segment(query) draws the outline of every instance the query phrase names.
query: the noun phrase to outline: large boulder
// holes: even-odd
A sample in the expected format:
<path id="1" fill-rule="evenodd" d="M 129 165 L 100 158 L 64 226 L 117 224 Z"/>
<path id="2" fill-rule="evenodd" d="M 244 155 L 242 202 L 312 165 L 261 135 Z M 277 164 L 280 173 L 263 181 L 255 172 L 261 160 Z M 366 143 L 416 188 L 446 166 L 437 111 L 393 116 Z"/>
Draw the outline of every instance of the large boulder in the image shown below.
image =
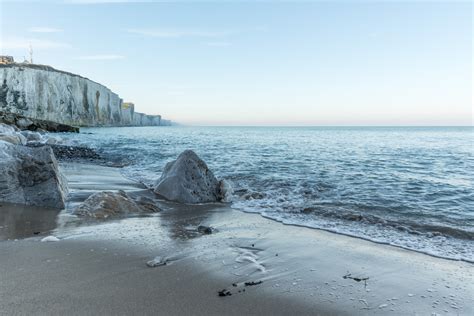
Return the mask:
<path id="1" fill-rule="evenodd" d="M 180 154 L 176 160 L 167 163 L 161 176 L 154 186 L 154 192 L 159 195 L 169 200 L 189 204 L 216 202 L 220 201 L 222 197 L 221 190 L 221 184 L 216 178 L 205 162 L 198 157 L 198 155 L 191 150 L 186 150 Z"/>
<path id="2" fill-rule="evenodd" d="M 65 202 L 68 192 L 66 180 L 58 168 L 58 164 L 50 147 L 32 148 L 13 144 L 0 140 L 0 201 L 30 205 L 58 208 L 64 208 Z"/>
<path id="3" fill-rule="evenodd" d="M 104 191 L 95 193 L 90 196 L 72 212 L 74 214 L 81 217 L 86 217 L 100 219 L 104 219 L 116 217 L 122 217 L 131 214 L 138 214 L 143 213 L 158 212 L 159 208 L 151 201 L 147 199 L 140 199 L 136 201 L 134 200 L 123 191 L 120 190 L 117 192 Z"/>

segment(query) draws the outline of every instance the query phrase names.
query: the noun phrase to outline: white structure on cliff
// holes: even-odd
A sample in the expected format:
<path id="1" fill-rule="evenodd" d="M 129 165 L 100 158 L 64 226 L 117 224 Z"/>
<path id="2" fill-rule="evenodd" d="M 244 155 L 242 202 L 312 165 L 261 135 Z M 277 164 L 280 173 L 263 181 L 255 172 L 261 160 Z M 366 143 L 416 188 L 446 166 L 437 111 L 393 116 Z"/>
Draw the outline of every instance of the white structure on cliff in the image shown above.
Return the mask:
<path id="1" fill-rule="evenodd" d="M 33 63 L 33 49 L 31 43 L 29 46 L 29 53 L 30 59 L 29 61 L 32 65 Z"/>

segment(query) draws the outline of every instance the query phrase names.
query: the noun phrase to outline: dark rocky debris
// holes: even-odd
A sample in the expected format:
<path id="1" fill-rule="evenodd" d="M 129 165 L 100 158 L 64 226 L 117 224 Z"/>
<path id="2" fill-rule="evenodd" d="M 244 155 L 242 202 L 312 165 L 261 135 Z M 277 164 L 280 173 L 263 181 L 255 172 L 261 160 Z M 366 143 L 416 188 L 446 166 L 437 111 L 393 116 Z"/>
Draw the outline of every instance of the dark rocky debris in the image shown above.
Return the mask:
<path id="1" fill-rule="evenodd" d="M 367 282 L 369 279 L 369 277 L 356 277 L 352 276 L 352 274 L 348 272 L 347 274 L 343 276 L 343 279 L 351 279 L 357 282 L 362 282 L 363 280 L 365 288 L 367 286 Z"/>
<path id="2" fill-rule="evenodd" d="M 79 127 L 76 127 L 51 121 L 35 119 L 30 118 L 17 114 L 13 113 L 9 113 L 0 111 L 0 123 L 4 123 L 9 125 L 13 125 L 17 127 L 21 130 L 26 130 L 35 131 L 42 132 L 40 131 L 55 132 L 66 132 L 79 133 Z"/>
<path id="3" fill-rule="evenodd" d="M 232 294 L 231 292 L 226 289 L 222 289 L 224 290 L 218 291 L 218 296 L 221 297 L 231 296 Z"/>
<path id="4" fill-rule="evenodd" d="M 251 281 L 249 282 L 245 282 L 244 285 L 247 286 L 253 286 L 258 285 L 263 283 L 263 281 L 257 281 L 253 282 L 255 281 Z"/>
<path id="5" fill-rule="evenodd" d="M 215 229 L 211 227 L 201 225 L 197 227 L 197 231 L 202 234 L 211 234 L 213 233 Z"/>

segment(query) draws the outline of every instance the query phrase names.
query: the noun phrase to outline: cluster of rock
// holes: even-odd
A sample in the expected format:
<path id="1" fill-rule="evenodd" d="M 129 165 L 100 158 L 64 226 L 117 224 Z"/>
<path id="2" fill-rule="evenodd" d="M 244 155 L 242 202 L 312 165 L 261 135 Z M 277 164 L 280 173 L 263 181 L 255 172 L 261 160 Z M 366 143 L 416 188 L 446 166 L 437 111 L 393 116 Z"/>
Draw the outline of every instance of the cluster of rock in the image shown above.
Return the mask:
<path id="1" fill-rule="evenodd" d="M 93 149 L 88 147 L 78 146 L 73 146 L 58 144 L 49 144 L 51 147 L 57 159 L 61 161 L 90 161 L 97 162 L 101 163 L 105 161 L 105 158 L 103 157 Z M 28 146 L 35 146 L 39 147 L 43 144 L 32 143 Z"/>
<path id="2" fill-rule="evenodd" d="M 9 124 L 7 125 L 15 126 L 21 130 L 26 130 L 42 132 L 69 132 L 78 133 L 80 128 L 65 124 L 57 123 L 52 121 L 30 118 L 14 113 L 9 113 L 0 111 L 0 123 Z"/>
<path id="3" fill-rule="evenodd" d="M 21 131 L 15 126 L 6 125 L 0 122 L 0 172 L 0 201 L 30 205 L 43 206 L 57 208 L 63 208 L 68 193 L 67 182 L 58 167 L 58 163 L 50 146 L 32 147 L 26 146 L 33 143 L 46 144 L 57 143 L 61 141 L 58 137 L 48 137 L 43 134 L 26 130 Z"/>
<path id="4" fill-rule="evenodd" d="M 225 197 L 225 186 L 223 181 L 218 181 L 212 172 L 207 166 L 205 162 L 197 156 L 198 155 L 189 149 L 179 155 L 177 159 L 168 163 L 165 167 L 163 174 L 157 182 L 153 189 L 156 194 L 168 200 L 188 204 L 219 202 Z M 82 217 L 98 219 L 103 219 L 127 216 L 130 214 L 140 214 L 160 211 L 153 200 L 142 197 L 134 199 L 128 195 L 123 191 L 113 192 L 106 191 L 93 194 L 74 210 L 73 214 Z M 197 228 L 201 233 L 206 234 L 212 233 L 212 228 L 201 226 Z"/>
<path id="5" fill-rule="evenodd" d="M 67 182 L 60 170 L 52 148 L 61 148 L 59 152 L 67 155 L 76 154 L 73 147 L 56 145 L 60 140 L 35 132 L 26 130 L 21 131 L 16 127 L 0 123 L 0 189 L 0 201 L 56 208 L 64 208 L 68 192 Z M 228 189 L 226 182 L 217 180 L 206 164 L 197 154 L 190 150 L 186 150 L 178 156 L 176 160 L 169 162 L 153 188 L 157 195 L 174 202 L 190 204 L 208 203 L 225 201 L 226 193 Z M 129 214 L 140 214 L 160 211 L 153 200 L 144 197 L 132 198 L 125 191 L 111 192 L 106 191 L 93 194 L 75 209 L 73 213 L 79 216 L 98 219 L 102 219 L 125 216 Z M 89 151 L 79 150 L 79 154 L 90 155 Z"/>
<path id="6" fill-rule="evenodd" d="M 60 137 L 52 136 L 43 132 L 36 132 L 28 130 L 21 130 L 14 125 L 7 125 L 3 123 L 0 123 L 0 141 L 5 141 L 17 145 L 26 145 L 41 144 L 50 145 L 59 144 L 63 141 Z"/>

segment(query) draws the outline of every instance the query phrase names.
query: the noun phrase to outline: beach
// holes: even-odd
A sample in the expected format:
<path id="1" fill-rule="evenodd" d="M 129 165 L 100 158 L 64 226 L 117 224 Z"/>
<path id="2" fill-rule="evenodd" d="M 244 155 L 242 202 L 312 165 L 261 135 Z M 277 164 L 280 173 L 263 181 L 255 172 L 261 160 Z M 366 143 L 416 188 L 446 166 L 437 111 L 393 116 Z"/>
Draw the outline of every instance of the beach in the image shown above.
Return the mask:
<path id="1" fill-rule="evenodd" d="M 319 315 L 474 316 L 474 121 L 472 95 L 472 1 L 189 1 L 121 0 L 1 1 L 2 27 L 0 46 L 0 316 L 21 315 Z"/>
<path id="2" fill-rule="evenodd" d="M 467 315 L 473 314 L 474 272 L 473 265 L 467 262 L 443 259 L 391 246 L 314 229 L 285 225 L 258 215 L 234 210 L 224 204 L 185 206 L 157 200 L 162 211 L 153 215 L 90 223 L 79 221 L 64 211 L 54 216 L 46 212 L 43 220 L 29 221 L 28 216 L 6 224 L 2 222 L 0 232 L 5 240 L 0 243 L 0 312 L 6 315 L 113 314 L 120 315 L 133 314 L 214 315 L 219 314 L 286 315 L 290 314 L 315 315 Z M 68 210 L 94 191 L 123 189 L 132 195 L 154 196 L 141 185 L 122 177 L 118 169 L 92 165 L 71 163 L 62 165 L 70 187 Z M 215 229 L 211 234 L 202 234 L 195 229 L 201 224 Z M 57 242 L 41 242 L 47 235 L 59 238 Z M 167 264 L 151 267 L 153 259 Z"/>

